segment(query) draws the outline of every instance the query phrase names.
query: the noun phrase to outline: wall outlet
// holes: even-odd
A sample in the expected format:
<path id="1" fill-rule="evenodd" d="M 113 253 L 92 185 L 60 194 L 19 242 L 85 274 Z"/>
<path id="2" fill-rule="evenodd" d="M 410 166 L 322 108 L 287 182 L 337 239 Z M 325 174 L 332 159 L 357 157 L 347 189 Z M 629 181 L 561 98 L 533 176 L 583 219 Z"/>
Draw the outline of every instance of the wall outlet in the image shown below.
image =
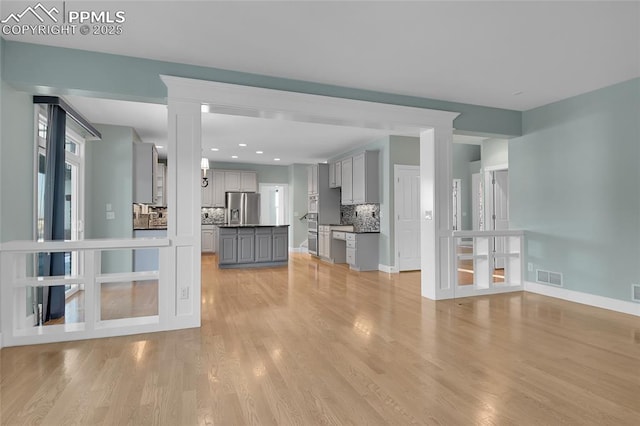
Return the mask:
<path id="1" fill-rule="evenodd" d="M 529 272 L 533 272 L 534 268 L 534 266 L 532 262 L 529 262 L 528 265 L 528 270 Z"/>
<path id="2" fill-rule="evenodd" d="M 106 219 L 109 220 L 114 220 L 115 218 L 115 212 L 111 211 L 107 211 L 106 214 Z"/>
<path id="3" fill-rule="evenodd" d="M 186 300 L 189 299 L 189 287 L 182 287 L 181 290 L 181 295 L 180 295 L 182 300 Z"/>

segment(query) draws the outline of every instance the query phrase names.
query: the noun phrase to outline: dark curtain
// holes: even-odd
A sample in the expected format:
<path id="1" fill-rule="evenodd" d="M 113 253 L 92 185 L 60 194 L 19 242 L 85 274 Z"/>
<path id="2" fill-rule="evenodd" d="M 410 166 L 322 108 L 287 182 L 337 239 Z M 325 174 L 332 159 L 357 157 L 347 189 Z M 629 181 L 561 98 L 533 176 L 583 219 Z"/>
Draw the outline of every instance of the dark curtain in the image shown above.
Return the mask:
<path id="1" fill-rule="evenodd" d="M 65 150 L 66 112 L 57 105 L 49 105 L 46 140 L 46 152 L 44 202 L 44 241 L 59 240 L 64 240 L 65 176 Z M 44 321 L 63 317 L 65 313 L 65 286 L 44 287 L 42 296 Z M 65 253 L 60 251 L 55 253 L 43 253 L 40 264 L 43 269 L 39 272 L 43 276 L 65 276 Z"/>

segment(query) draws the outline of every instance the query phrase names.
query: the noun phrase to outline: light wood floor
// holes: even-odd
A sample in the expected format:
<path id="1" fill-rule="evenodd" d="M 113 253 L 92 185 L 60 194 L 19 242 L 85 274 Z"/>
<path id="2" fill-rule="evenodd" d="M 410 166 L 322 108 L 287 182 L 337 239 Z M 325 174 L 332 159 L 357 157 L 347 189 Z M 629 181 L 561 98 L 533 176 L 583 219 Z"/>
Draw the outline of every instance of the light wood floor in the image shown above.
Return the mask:
<path id="1" fill-rule="evenodd" d="M 525 293 L 435 302 L 419 297 L 419 273 L 395 274 L 350 272 L 346 267 L 325 264 L 302 255 L 293 255 L 289 267 L 260 270 L 217 270 L 213 255 L 203 258 L 202 327 L 198 329 L 78 342 L 2 349 L 0 357 L 0 424 L 90 425 L 294 424 L 303 425 L 395 425 L 416 424 L 455 425 L 640 425 L 640 318 Z"/>

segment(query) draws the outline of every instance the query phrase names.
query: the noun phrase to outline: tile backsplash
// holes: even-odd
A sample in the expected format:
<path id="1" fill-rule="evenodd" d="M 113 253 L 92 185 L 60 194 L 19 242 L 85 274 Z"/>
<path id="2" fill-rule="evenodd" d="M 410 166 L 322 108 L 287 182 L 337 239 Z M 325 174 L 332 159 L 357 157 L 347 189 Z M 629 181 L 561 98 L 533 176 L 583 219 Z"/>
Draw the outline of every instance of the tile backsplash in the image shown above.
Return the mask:
<path id="1" fill-rule="evenodd" d="M 363 204 L 361 205 L 341 205 L 341 224 L 346 225 L 353 225 L 356 232 L 380 232 L 380 208 L 379 204 Z"/>
<path id="2" fill-rule="evenodd" d="M 201 223 L 209 225 L 221 225 L 225 223 L 225 208 L 212 208 L 202 207 L 201 210 Z"/>

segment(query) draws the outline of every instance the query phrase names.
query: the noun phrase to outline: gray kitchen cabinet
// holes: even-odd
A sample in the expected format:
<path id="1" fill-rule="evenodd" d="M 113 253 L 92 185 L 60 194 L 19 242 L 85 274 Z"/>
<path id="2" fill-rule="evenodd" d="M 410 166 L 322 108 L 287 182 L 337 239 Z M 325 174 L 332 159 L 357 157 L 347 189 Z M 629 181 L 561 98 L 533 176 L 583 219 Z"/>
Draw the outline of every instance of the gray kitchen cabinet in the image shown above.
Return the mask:
<path id="1" fill-rule="evenodd" d="M 257 179 L 257 173 L 254 171 L 242 171 L 240 178 L 241 183 L 240 190 L 243 192 L 258 192 Z"/>
<path id="2" fill-rule="evenodd" d="M 150 143 L 133 143 L 133 158 L 134 168 L 133 173 L 134 177 L 133 198 L 133 203 L 150 204 L 156 204 L 157 200 L 157 167 L 158 157 L 157 150 L 154 144 Z"/>
<path id="3" fill-rule="evenodd" d="M 356 204 L 379 203 L 379 182 L 378 151 L 366 151 L 342 161 L 342 204 Z"/>
<path id="4" fill-rule="evenodd" d="M 225 191 L 237 192 L 241 191 L 241 171 L 225 171 Z"/>
<path id="5" fill-rule="evenodd" d="M 308 166 L 308 195 L 318 195 L 318 171 L 319 169 L 317 164 Z"/>
<path id="6" fill-rule="evenodd" d="M 341 161 L 342 190 L 341 191 L 341 204 L 346 205 L 353 204 L 353 161 L 352 156 Z"/>
<path id="7" fill-rule="evenodd" d="M 288 227 L 282 227 L 280 228 L 273 228 L 272 241 L 273 246 L 272 257 L 273 261 L 288 261 Z"/>
<path id="8" fill-rule="evenodd" d="M 237 228 L 223 228 L 221 227 L 219 231 L 219 237 L 218 260 L 219 265 L 232 264 L 238 263 L 238 232 Z"/>
<path id="9" fill-rule="evenodd" d="M 213 190 L 212 192 L 213 184 L 213 173 L 211 169 L 208 169 L 204 178 L 201 179 L 201 207 L 213 207 Z"/>
<path id="10" fill-rule="evenodd" d="M 329 188 L 338 188 L 342 186 L 342 161 L 337 161 L 329 164 Z"/>
<path id="11" fill-rule="evenodd" d="M 255 228 L 238 228 L 238 263 L 253 263 L 255 260 Z"/>
<path id="12" fill-rule="evenodd" d="M 242 226 L 224 225 L 219 227 L 219 239 L 218 256 L 220 268 L 240 268 L 282 266 L 288 262 L 288 225 L 278 226 Z"/>
<path id="13" fill-rule="evenodd" d="M 214 225 L 213 228 L 213 252 L 216 253 L 217 253 L 218 248 L 219 244 L 219 227 Z"/>
<path id="14" fill-rule="evenodd" d="M 272 228 L 256 228 L 255 235 L 255 262 L 268 262 L 272 261 Z"/>
<path id="15" fill-rule="evenodd" d="M 223 171 L 214 170 L 212 174 L 212 179 L 209 184 L 211 187 L 211 207 L 225 207 L 225 172 Z"/>
<path id="16" fill-rule="evenodd" d="M 214 229 L 213 225 L 203 225 L 201 229 L 201 252 L 206 253 L 214 253 Z"/>
<path id="17" fill-rule="evenodd" d="M 378 249 L 379 233 L 350 233 L 345 233 L 346 243 L 346 261 L 352 269 L 360 271 L 367 271 L 378 270 Z"/>

